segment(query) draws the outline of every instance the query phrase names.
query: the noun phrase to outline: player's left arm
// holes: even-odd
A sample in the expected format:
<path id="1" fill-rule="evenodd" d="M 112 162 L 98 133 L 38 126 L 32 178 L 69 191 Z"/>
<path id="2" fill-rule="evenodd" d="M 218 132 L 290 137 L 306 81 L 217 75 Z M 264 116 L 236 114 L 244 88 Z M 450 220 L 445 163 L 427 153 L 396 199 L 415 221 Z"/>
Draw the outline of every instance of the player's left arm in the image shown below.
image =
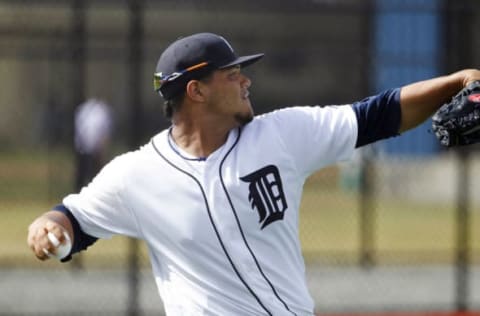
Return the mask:
<path id="1" fill-rule="evenodd" d="M 480 71 L 475 69 L 466 69 L 448 75 L 414 83 L 402 87 L 400 93 L 400 98 L 401 118 L 399 131 L 400 133 L 415 127 L 420 124 L 428 118 L 443 104 L 449 100 L 453 96 L 470 83 L 476 80 L 480 80 Z"/>

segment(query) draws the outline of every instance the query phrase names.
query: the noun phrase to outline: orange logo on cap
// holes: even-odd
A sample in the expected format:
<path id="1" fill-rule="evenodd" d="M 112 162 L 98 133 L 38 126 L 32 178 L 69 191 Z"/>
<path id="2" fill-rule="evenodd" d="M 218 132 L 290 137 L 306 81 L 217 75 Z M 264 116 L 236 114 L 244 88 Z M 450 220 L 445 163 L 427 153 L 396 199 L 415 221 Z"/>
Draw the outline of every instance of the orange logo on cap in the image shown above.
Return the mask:
<path id="1" fill-rule="evenodd" d="M 480 103 L 480 94 L 473 94 L 469 96 L 468 99 L 469 101 L 477 103 Z"/>

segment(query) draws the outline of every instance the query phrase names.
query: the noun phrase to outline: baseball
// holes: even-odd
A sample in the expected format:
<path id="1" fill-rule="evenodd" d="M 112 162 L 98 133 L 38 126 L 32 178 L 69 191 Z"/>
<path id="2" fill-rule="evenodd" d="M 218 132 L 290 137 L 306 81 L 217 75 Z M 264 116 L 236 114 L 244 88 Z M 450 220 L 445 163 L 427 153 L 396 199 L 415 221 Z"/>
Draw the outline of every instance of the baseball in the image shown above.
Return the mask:
<path id="1" fill-rule="evenodd" d="M 60 242 L 53 233 L 49 232 L 48 233 L 48 238 L 55 248 L 56 248 L 55 253 L 50 253 L 48 254 L 49 256 L 57 259 L 60 260 L 64 258 L 70 253 L 72 246 L 71 240 L 67 232 L 64 232 L 64 235 L 65 239 L 63 243 L 60 243 Z"/>

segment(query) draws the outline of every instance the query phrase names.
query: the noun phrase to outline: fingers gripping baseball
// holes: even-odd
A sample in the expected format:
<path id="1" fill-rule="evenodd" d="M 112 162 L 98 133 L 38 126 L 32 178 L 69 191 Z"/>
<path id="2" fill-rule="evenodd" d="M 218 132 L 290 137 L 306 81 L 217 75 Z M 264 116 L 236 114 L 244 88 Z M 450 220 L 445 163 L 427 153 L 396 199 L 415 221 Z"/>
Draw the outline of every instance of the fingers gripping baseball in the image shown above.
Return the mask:
<path id="1" fill-rule="evenodd" d="M 54 257 L 58 259 L 61 259 L 68 255 L 71 249 L 71 242 L 70 237 L 64 227 L 56 222 L 44 217 L 40 217 L 30 225 L 27 239 L 27 243 L 37 258 L 42 261 Z"/>

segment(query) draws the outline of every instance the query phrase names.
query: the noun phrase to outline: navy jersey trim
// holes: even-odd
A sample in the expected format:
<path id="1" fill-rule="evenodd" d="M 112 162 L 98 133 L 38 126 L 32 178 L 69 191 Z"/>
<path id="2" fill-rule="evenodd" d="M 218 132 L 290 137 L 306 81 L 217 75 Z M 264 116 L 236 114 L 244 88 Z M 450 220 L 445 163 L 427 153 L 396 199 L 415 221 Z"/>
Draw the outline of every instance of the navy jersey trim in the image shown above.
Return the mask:
<path id="1" fill-rule="evenodd" d="M 242 129 L 239 129 L 237 140 L 235 142 L 226 154 L 222 160 L 219 167 L 219 175 L 222 187 L 229 202 L 230 206 L 235 218 L 237 225 L 242 237 L 243 241 L 254 261 L 257 268 L 265 280 L 269 285 L 276 298 L 280 301 L 289 312 L 296 316 L 296 314 L 292 311 L 290 309 L 288 305 L 280 296 L 270 280 L 265 274 L 258 261 L 253 251 L 249 245 L 247 241 L 244 233 L 234 205 L 225 185 L 222 173 L 222 168 L 224 163 L 226 159 L 233 149 L 237 144 L 240 138 Z"/>
<path id="2" fill-rule="evenodd" d="M 258 297 L 253 290 L 247 283 L 243 278 L 239 272 L 227 250 L 220 235 L 213 219 L 211 212 L 205 192 L 201 184 L 195 176 L 191 174 L 177 166 L 172 162 L 165 157 L 156 146 L 152 138 L 151 143 L 158 155 L 170 165 L 175 169 L 189 177 L 197 184 L 200 189 L 210 221 L 223 251 L 234 271 L 237 276 L 251 294 L 262 308 L 271 316 L 273 315 L 265 306 Z"/>
<path id="3" fill-rule="evenodd" d="M 70 220 L 73 231 L 74 236 L 74 240 L 70 254 L 66 257 L 60 260 L 62 262 L 66 262 L 72 260 L 72 255 L 86 249 L 93 244 L 99 239 L 84 232 L 80 227 L 79 223 L 69 209 L 63 204 L 59 204 L 52 208 L 53 211 L 57 211 L 63 213 Z"/>
<path id="4" fill-rule="evenodd" d="M 358 135 L 356 144 L 356 148 L 372 143 L 379 140 L 400 135 L 399 131 L 401 120 L 400 93 L 400 88 L 387 90 L 377 95 L 369 97 L 361 101 L 353 103 L 352 107 L 356 115 L 358 124 Z"/>

